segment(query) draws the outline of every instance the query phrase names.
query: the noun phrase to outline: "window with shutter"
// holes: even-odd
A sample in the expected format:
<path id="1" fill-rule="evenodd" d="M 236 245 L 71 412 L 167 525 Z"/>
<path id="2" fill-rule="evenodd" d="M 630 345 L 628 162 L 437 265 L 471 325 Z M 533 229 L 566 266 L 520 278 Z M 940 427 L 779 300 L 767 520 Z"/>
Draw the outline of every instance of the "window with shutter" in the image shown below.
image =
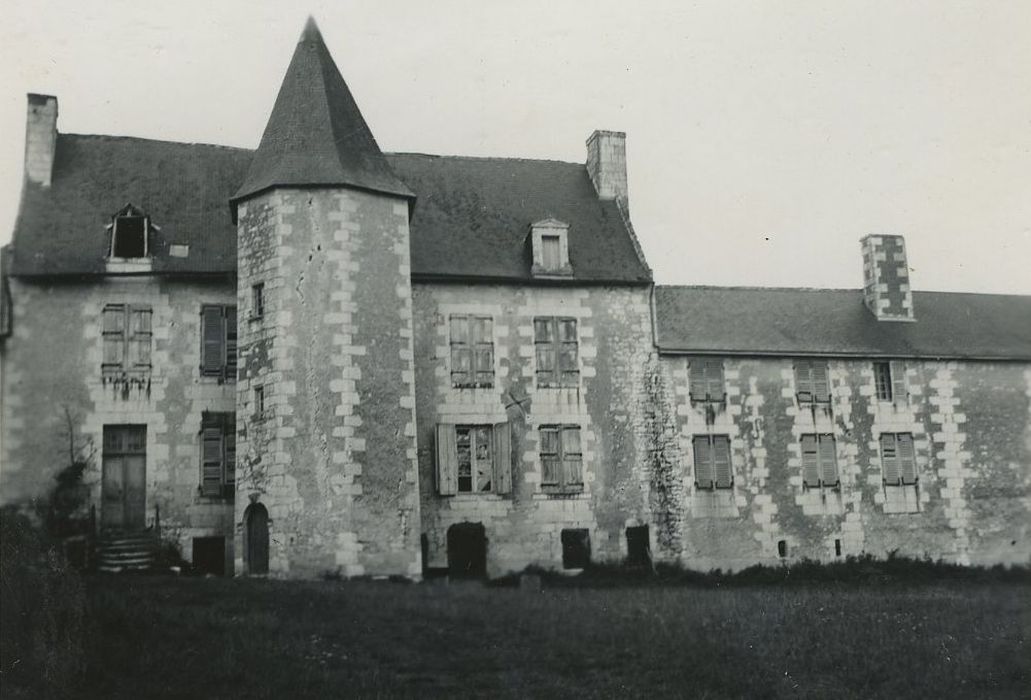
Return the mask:
<path id="1" fill-rule="evenodd" d="M 733 485 L 733 476 L 731 463 L 730 446 L 730 442 L 728 436 L 713 436 L 712 450 L 713 458 L 714 472 L 716 477 L 715 486 L 719 489 L 731 488 Z"/>
<path id="2" fill-rule="evenodd" d="M 578 387 L 580 378 L 578 355 L 577 320 L 572 318 L 548 317 L 538 317 L 534 319 L 537 386 L 546 388 L 559 387 Z"/>
<path id="3" fill-rule="evenodd" d="M 796 386 L 796 394 L 799 402 L 830 402 L 830 392 L 828 368 L 826 361 L 812 360 L 799 360 L 795 362 Z"/>
<path id="4" fill-rule="evenodd" d="M 731 457 L 729 436 L 723 435 L 698 435 L 693 438 L 693 451 L 695 462 L 695 485 L 701 489 L 728 489 L 733 487 L 733 470 Z"/>
<path id="5" fill-rule="evenodd" d="M 803 482 L 806 487 L 814 487 L 818 486 L 820 477 L 819 452 L 817 439 L 816 435 L 801 435 L 801 444 Z"/>
<path id="6" fill-rule="evenodd" d="M 235 429 L 235 413 L 203 412 L 200 435 L 201 447 L 201 494 L 208 497 L 232 497 L 235 480 L 235 446 L 236 442 Z"/>
<path id="7" fill-rule="evenodd" d="M 912 435 L 908 433 L 885 433 L 880 435 L 880 446 L 884 485 L 889 486 L 912 485 L 917 483 L 918 477 L 916 465 L 914 444 Z"/>
<path id="8" fill-rule="evenodd" d="M 540 440 L 540 456 L 542 468 L 541 486 L 545 491 L 561 493 L 575 493 L 583 491 L 583 468 L 580 426 L 572 425 L 540 426 L 539 432 Z"/>
<path id="9" fill-rule="evenodd" d="M 899 434 L 897 437 L 900 476 L 903 484 L 910 485 L 917 483 L 917 476 L 915 458 L 915 453 L 912 435 L 908 434 Z"/>
<path id="10" fill-rule="evenodd" d="M 880 438 L 880 444 L 883 478 L 885 485 L 898 485 L 900 482 L 900 475 L 896 436 L 893 434 L 882 434 Z"/>
<path id="11" fill-rule="evenodd" d="M 690 388 L 690 397 L 692 402 L 723 402 L 725 395 L 724 384 L 723 361 L 718 359 L 693 358 L 690 362 L 689 370 Z"/>
<path id="12" fill-rule="evenodd" d="M 819 449 L 821 480 L 821 486 L 837 486 L 839 482 L 836 454 L 836 442 L 834 436 L 830 434 L 819 435 Z"/>
<path id="13" fill-rule="evenodd" d="M 236 307 L 228 305 L 204 305 L 201 309 L 201 375 L 207 377 L 215 377 L 222 381 L 235 381 L 237 370 L 237 320 Z"/>
<path id="14" fill-rule="evenodd" d="M 705 489 L 715 488 L 715 478 L 714 463 L 710 438 L 707 436 L 695 436 L 693 439 L 693 449 L 695 465 L 695 482 L 697 487 Z"/>
<path id="15" fill-rule="evenodd" d="M 492 318 L 488 316 L 451 315 L 450 322 L 451 366 L 452 387 L 461 388 L 488 388 L 493 386 L 494 378 L 494 354 Z"/>
<path id="16" fill-rule="evenodd" d="M 802 460 L 802 473 L 804 486 L 808 488 L 833 487 L 839 485 L 839 479 L 836 455 L 836 442 L 833 434 L 807 434 L 800 437 Z"/>
<path id="17" fill-rule="evenodd" d="M 151 368 L 152 334 L 152 311 L 150 307 L 124 304 L 109 304 L 104 307 L 102 317 L 102 370 L 105 375 L 121 375 L 126 374 L 137 378 L 149 375 Z"/>

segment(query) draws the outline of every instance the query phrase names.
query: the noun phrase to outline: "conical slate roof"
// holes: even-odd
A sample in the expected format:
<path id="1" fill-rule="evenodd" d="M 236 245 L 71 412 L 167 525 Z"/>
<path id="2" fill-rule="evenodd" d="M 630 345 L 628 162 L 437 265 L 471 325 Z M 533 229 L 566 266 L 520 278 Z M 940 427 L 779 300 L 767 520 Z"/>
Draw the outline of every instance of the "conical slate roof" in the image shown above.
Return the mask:
<path id="1" fill-rule="evenodd" d="M 260 143 L 242 185 L 230 201 L 234 215 L 237 202 L 273 187 L 347 186 L 414 199 L 415 195 L 396 175 L 384 157 L 329 52 L 314 19 L 309 17 L 294 53 Z"/>

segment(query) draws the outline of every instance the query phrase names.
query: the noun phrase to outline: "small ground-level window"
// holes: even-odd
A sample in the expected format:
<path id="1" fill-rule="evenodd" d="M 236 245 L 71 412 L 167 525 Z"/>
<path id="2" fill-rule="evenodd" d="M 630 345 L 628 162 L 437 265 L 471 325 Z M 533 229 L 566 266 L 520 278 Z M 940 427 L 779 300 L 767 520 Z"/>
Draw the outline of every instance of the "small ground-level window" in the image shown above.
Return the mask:
<path id="1" fill-rule="evenodd" d="M 777 544 L 778 552 L 778 556 L 781 558 L 786 558 L 788 551 L 787 544 L 786 540 L 779 540 Z"/>
<path id="2" fill-rule="evenodd" d="M 194 537 L 193 542 L 193 569 L 197 573 L 221 576 L 225 575 L 225 537 Z"/>
<path id="3" fill-rule="evenodd" d="M 561 534 L 563 569 L 579 569 L 586 568 L 590 563 L 591 549 L 589 529 L 562 529 Z"/>
<path id="4" fill-rule="evenodd" d="M 835 551 L 835 556 L 841 556 L 842 552 L 842 547 L 840 539 L 834 539 Z"/>
<path id="5" fill-rule="evenodd" d="M 649 529 L 647 525 L 626 527 L 627 553 L 627 565 L 632 567 L 643 566 L 649 566 L 651 559 L 650 552 Z"/>

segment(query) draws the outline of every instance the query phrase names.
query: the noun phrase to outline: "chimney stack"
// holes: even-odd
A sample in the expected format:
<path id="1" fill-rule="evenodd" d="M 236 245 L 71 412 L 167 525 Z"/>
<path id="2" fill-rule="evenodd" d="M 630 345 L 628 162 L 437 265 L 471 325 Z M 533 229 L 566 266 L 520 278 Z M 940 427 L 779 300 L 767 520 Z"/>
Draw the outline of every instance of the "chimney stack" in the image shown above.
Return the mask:
<path id="1" fill-rule="evenodd" d="M 870 235 L 861 239 L 863 259 L 864 285 L 863 295 L 865 304 L 878 321 L 915 321 L 904 238 L 896 235 Z"/>
<path id="2" fill-rule="evenodd" d="M 31 182 L 47 187 L 51 185 L 54 160 L 56 148 L 58 107 L 56 96 L 28 93 L 28 102 L 25 147 L 25 176 Z"/>
<path id="3" fill-rule="evenodd" d="M 592 182 L 601 200 L 616 200 L 621 203 L 624 209 L 628 209 L 628 193 L 626 163 L 625 142 L 626 134 L 622 132 L 595 130 L 587 141 L 587 168 Z"/>

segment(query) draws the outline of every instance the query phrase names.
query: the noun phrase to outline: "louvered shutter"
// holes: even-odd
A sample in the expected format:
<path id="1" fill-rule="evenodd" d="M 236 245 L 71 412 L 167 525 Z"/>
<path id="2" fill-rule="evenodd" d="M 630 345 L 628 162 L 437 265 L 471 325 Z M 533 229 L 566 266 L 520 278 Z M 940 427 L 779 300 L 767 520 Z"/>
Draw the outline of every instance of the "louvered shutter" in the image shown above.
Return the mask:
<path id="1" fill-rule="evenodd" d="M 819 457 L 821 472 L 821 477 L 823 484 L 829 486 L 837 484 L 839 479 L 836 458 L 836 444 L 834 436 L 828 434 L 819 436 Z"/>
<path id="2" fill-rule="evenodd" d="M 202 333 L 201 372 L 206 376 L 220 376 L 223 370 L 225 353 L 224 340 L 225 336 L 224 332 L 222 307 L 217 306 L 203 306 L 201 312 Z"/>
<path id="3" fill-rule="evenodd" d="M 695 401 L 702 401 L 706 399 L 707 385 L 705 367 L 705 361 L 699 358 L 690 361 L 689 371 L 690 381 L 690 398 Z"/>
<path id="4" fill-rule="evenodd" d="M 510 424 L 506 422 L 494 424 L 494 481 L 496 492 L 500 494 L 509 494 L 512 489 L 512 470 L 511 433 Z"/>
<path id="5" fill-rule="evenodd" d="M 224 323 L 225 331 L 225 342 L 226 346 L 225 353 L 226 358 L 225 367 L 225 378 L 228 380 L 235 380 L 237 373 L 237 308 L 234 306 L 225 307 Z"/>
<path id="6" fill-rule="evenodd" d="M 457 468 L 458 460 L 456 434 L 454 424 L 437 424 L 436 435 L 437 469 L 437 476 L 438 494 L 443 495 L 453 495 L 457 493 Z"/>
<path id="7" fill-rule="evenodd" d="M 795 366 L 796 380 L 796 391 L 800 401 L 811 401 L 813 397 L 812 368 L 812 363 L 808 361 L 798 361 Z"/>
<path id="8" fill-rule="evenodd" d="M 817 441 L 816 435 L 802 435 L 801 442 L 803 480 L 806 486 L 814 487 L 818 485 L 820 474 Z"/>
<path id="9" fill-rule="evenodd" d="M 829 391 L 829 386 L 828 369 L 826 363 L 822 362 L 814 362 L 812 365 L 812 383 L 813 399 L 819 401 L 828 401 L 830 396 Z"/>
<path id="10" fill-rule="evenodd" d="M 223 428 L 209 422 L 202 430 L 202 475 L 201 490 L 203 495 L 216 497 L 221 495 L 222 478 L 224 470 Z"/>
<path id="11" fill-rule="evenodd" d="M 884 482 L 889 485 L 897 485 L 900 481 L 900 476 L 899 463 L 896 442 L 896 438 L 894 434 L 882 434 L 880 439 L 881 455 Z"/>
<path id="12" fill-rule="evenodd" d="M 906 366 L 904 361 L 894 361 L 890 363 L 890 372 L 892 384 L 892 397 L 895 404 L 903 404 L 908 402 L 908 387 L 906 379 Z"/>
<path id="13" fill-rule="evenodd" d="M 697 486 L 701 488 L 713 488 L 715 479 L 712 454 L 712 448 L 708 436 L 698 436 L 693 439 L 695 466 L 695 481 Z"/>
<path id="14" fill-rule="evenodd" d="M 712 448 L 714 473 L 715 475 L 715 484 L 717 488 L 728 488 L 732 487 L 733 481 L 733 476 L 731 460 L 729 438 L 722 436 L 714 436 Z"/>
<path id="15" fill-rule="evenodd" d="M 235 413 L 228 413 L 223 415 L 226 421 L 223 427 L 224 440 L 225 466 L 225 473 L 224 480 L 226 484 L 231 485 L 235 484 L 236 448 Z"/>
<path id="16" fill-rule="evenodd" d="M 897 436 L 897 443 L 899 470 L 899 474 L 903 484 L 915 484 L 917 480 L 914 446 L 912 436 L 908 434 L 901 434 Z"/>
<path id="17" fill-rule="evenodd" d="M 714 401 L 722 402 L 724 398 L 724 388 L 723 365 L 722 360 L 708 360 L 705 362 L 706 372 L 707 387 L 706 391 L 710 399 Z"/>

